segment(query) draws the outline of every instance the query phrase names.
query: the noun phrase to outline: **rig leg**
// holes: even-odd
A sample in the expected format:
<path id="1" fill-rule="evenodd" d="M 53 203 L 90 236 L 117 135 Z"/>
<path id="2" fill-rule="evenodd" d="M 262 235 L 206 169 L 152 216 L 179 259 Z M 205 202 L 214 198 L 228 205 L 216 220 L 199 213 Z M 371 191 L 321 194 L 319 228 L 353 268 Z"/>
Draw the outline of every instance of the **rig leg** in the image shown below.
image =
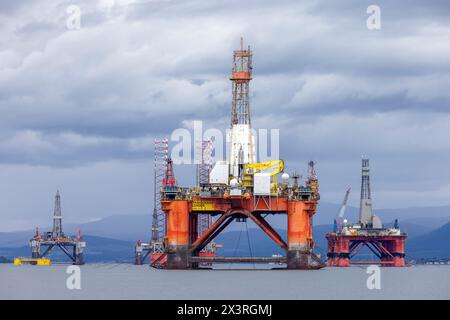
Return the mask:
<path id="1" fill-rule="evenodd" d="M 75 260 L 74 264 L 77 265 L 84 265 L 84 254 L 85 242 L 80 241 L 79 243 L 78 241 L 74 247 L 74 254 Z"/>
<path id="2" fill-rule="evenodd" d="M 386 260 L 392 261 L 392 262 L 391 266 L 396 267 L 405 267 L 406 263 L 404 258 L 405 256 L 404 251 L 405 253 L 404 244 L 404 239 L 402 238 L 401 238 L 393 240 L 387 241 L 384 242 L 384 246 L 387 247 L 390 252 L 393 256 Z"/>
<path id="3" fill-rule="evenodd" d="M 189 228 L 190 222 L 188 201 L 184 200 L 169 201 L 164 208 L 167 219 L 167 232 L 166 234 L 168 247 L 167 250 L 167 269 L 186 269 L 189 267 L 188 262 L 188 256 L 189 236 L 190 232 Z"/>
<path id="4" fill-rule="evenodd" d="M 85 261 L 84 263 L 84 254 L 82 253 L 75 255 L 75 263 L 73 264 L 78 265 L 84 265 Z"/>
<path id="5" fill-rule="evenodd" d="M 328 260 L 327 265 L 334 267 L 350 267 L 350 262 L 349 255 L 350 249 L 349 240 L 344 237 L 336 237 L 328 239 Z"/>
<path id="6" fill-rule="evenodd" d="M 405 248 L 404 244 L 405 240 L 404 238 L 400 239 L 395 240 L 394 245 L 393 251 L 394 253 L 394 266 L 397 267 L 405 267 L 406 265 L 405 258 Z"/>
<path id="7" fill-rule="evenodd" d="M 135 265 L 142 265 L 143 263 L 143 250 L 142 246 L 138 245 L 136 245 L 135 248 Z"/>
<path id="8" fill-rule="evenodd" d="M 311 253 L 308 252 L 300 249 L 301 250 L 293 249 L 289 249 L 287 256 L 287 269 L 311 269 L 312 261 L 312 257 Z"/>
<path id="9" fill-rule="evenodd" d="M 190 232 L 190 244 L 194 243 L 197 239 L 199 234 L 199 219 L 198 215 L 194 214 L 190 215 L 189 214 Z M 198 269 L 199 265 L 199 264 L 195 262 L 191 262 L 190 264 L 190 268 L 194 269 Z"/>
<path id="10" fill-rule="evenodd" d="M 33 258 L 40 258 L 40 245 L 38 241 L 33 240 L 31 243 L 32 257 Z"/>
<path id="11" fill-rule="evenodd" d="M 287 269 L 309 269 L 314 268 L 313 265 L 312 249 L 313 249 L 311 216 L 310 213 L 313 208 L 309 208 L 310 205 L 314 206 L 314 204 L 310 204 L 298 201 L 293 201 L 288 204 L 288 242 L 287 265 Z"/>
<path id="12" fill-rule="evenodd" d="M 31 242 L 32 258 L 35 259 L 40 258 L 40 245 L 39 241 L 33 240 Z M 34 265 L 37 263 L 35 262 L 30 263 Z"/>

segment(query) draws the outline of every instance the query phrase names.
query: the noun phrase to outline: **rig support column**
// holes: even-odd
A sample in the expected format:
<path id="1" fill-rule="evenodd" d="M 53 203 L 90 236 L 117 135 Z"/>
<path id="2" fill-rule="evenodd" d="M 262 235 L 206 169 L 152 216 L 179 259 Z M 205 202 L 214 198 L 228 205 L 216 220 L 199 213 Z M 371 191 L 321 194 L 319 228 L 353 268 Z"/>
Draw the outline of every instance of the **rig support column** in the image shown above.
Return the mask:
<path id="1" fill-rule="evenodd" d="M 74 254 L 75 260 L 74 264 L 77 265 L 84 265 L 84 254 L 85 242 L 81 241 L 80 241 L 76 243 L 74 247 Z"/>
<path id="2" fill-rule="evenodd" d="M 328 239 L 328 266 L 343 267 L 347 267 L 350 265 L 350 261 L 349 257 L 350 253 L 350 241 L 345 237 L 335 237 L 332 239 Z"/>
<path id="3" fill-rule="evenodd" d="M 398 267 L 402 267 L 406 266 L 405 258 L 405 252 L 404 243 L 405 239 L 397 239 L 391 244 L 393 244 L 392 253 L 393 251 L 394 258 L 394 262 L 393 266 Z"/>
<path id="4" fill-rule="evenodd" d="M 190 230 L 189 207 L 187 200 L 173 200 L 171 201 L 162 201 L 163 209 L 166 213 L 167 223 L 167 231 L 166 235 L 167 247 L 167 269 L 188 269 L 188 249 L 190 237 Z"/>
<path id="5" fill-rule="evenodd" d="M 406 266 L 406 263 L 404 258 L 405 256 L 405 251 L 404 244 L 405 238 L 403 237 L 398 237 L 398 239 L 391 240 L 381 241 L 382 245 L 390 252 L 390 255 L 386 255 L 386 254 L 382 256 L 382 261 L 387 261 L 391 262 L 390 266 L 398 267 L 402 267 Z"/>
<path id="6" fill-rule="evenodd" d="M 135 265 L 142 265 L 143 263 L 143 249 L 141 245 L 140 244 L 136 244 L 135 247 Z"/>
<path id="7" fill-rule="evenodd" d="M 288 242 L 287 265 L 287 269 L 309 269 L 312 264 L 312 251 L 313 247 L 312 236 L 312 229 L 310 212 L 306 206 L 311 205 L 304 202 L 296 201 L 291 201 L 288 205 Z"/>
<path id="8" fill-rule="evenodd" d="M 31 242 L 32 258 L 35 259 L 40 258 L 40 245 L 39 241 L 33 240 L 31 240 Z"/>

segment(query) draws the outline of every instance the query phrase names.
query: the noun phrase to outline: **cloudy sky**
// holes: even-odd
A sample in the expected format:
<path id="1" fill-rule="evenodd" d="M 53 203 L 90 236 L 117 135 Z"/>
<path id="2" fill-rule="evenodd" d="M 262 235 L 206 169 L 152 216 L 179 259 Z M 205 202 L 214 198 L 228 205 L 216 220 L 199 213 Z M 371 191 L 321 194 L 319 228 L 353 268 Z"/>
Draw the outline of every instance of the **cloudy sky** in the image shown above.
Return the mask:
<path id="1" fill-rule="evenodd" d="M 289 169 L 305 173 L 308 159 L 316 159 L 323 201 L 340 203 L 347 186 L 354 186 L 351 203 L 357 205 L 358 199 L 361 155 L 371 158 L 373 196 L 376 208 L 440 205 L 450 204 L 450 13 L 450 3 L 445 0 L 419 1 L 343 0 L 339 1 L 135 0 L 39 0 L 0 1 L 0 231 L 15 230 L 51 223 L 54 192 L 59 188 L 62 194 L 64 216 L 67 222 L 84 222 L 115 214 L 151 214 L 153 138 L 169 136 L 177 128 L 190 127 L 192 120 L 203 120 L 207 126 L 225 129 L 229 124 L 231 97 L 230 73 L 232 50 L 238 47 L 241 35 L 254 51 L 254 79 L 251 84 L 252 122 L 255 128 L 280 128 L 281 153 Z M 381 7 L 381 30 L 370 30 L 366 27 L 367 7 L 373 3 Z M 69 5 L 76 5 L 81 11 L 80 30 L 68 29 Z M 175 166 L 183 185 L 195 182 L 193 166 Z"/>

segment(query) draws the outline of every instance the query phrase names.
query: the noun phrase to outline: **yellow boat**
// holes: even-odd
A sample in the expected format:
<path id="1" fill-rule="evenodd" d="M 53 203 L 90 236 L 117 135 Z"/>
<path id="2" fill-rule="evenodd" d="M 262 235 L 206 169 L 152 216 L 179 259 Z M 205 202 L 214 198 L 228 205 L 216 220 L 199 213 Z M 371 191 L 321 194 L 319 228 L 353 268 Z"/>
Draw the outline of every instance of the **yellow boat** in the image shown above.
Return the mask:
<path id="1" fill-rule="evenodd" d="M 21 265 L 24 263 L 30 263 L 34 265 L 43 266 L 47 266 L 51 265 L 51 260 L 46 258 L 25 258 L 19 257 L 21 258 L 15 258 L 14 261 L 14 265 Z"/>

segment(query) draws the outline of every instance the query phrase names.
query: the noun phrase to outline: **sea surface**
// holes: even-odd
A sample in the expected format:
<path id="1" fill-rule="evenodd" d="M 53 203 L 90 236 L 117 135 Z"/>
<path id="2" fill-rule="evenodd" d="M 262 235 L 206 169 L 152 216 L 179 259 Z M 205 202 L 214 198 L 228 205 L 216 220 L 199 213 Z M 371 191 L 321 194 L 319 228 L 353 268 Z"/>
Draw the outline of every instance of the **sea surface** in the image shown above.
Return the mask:
<path id="1" fill-rule="evenodd" d="M 257 266 L 258 270 L 253 270 L 253 265 L 240 266 L 238 270 L 235 265 L 222 265 L 213 270 L 160 270 L 151 268 L 147 265 L 139 266 L 128 264 L 87 264 L 80 267 L 80 289 L 68 289 L 67 281 L 71 274 L 66 273 L 69 265 L 36 266 L 24 265 L 0 264 L 0 299 L 450 299 L 450 266 L 446 265 L 415 266 L 403 268 L 380 268 L 380 289 L 368 289 L 367 280 L 371 275 L 367 273 L 367 267 L 329 268 L 312 271 L 290 270 L 270 270 L 271 266 Z"/>

